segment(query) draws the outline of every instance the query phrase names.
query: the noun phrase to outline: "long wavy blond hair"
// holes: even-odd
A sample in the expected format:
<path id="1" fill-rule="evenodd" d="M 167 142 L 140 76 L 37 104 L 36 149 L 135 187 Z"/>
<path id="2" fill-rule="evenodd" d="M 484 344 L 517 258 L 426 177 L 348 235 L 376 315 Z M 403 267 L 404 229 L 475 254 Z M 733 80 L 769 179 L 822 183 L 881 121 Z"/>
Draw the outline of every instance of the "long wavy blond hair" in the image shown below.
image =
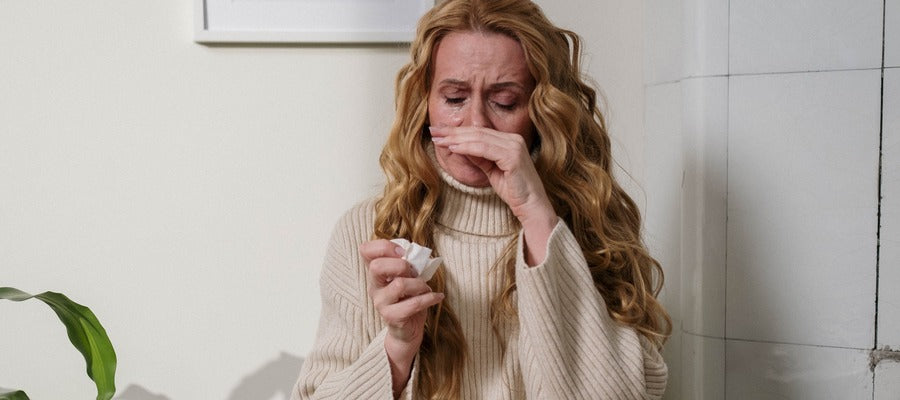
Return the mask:
<path id="1" fill-rule="evenodd" d="M 583 252 L 596 288 L 605 301 L 610 316 L 620 323 L 631 327 L 660 348 L 671 331 L 671 320 L 656 298 L 662 286 L 663 274 L 658 262 L 649 255 L 641 239 L 641 220 L 637 206 L 612 177 L 611 145 L 597 101 L 596 91 L 583 81 L 580 69 L 580 38 L 573 32 L 555 27 L 535 4 L 526 0 L 447 0 L 436 6 L 421 18 L 411 49 L 411 61 L 399 71 L 396 82 L 396 117 L 380 158 L 387 179 L 383 194 L 377 203 L 374 235 L 379 238 L 404 237 L 433 248 L 435 222 L 441 210 L 442 181 L 425 150 L 430 138 L 427 132 L 427 100 L 432 77 L 435 50 L 441 39 L 451 32 L 474 31 L 504 34 L 517 40 L 523 47 L 528 68 L 537 83 L 528 103 L 529 115 L 537 131 L 535 165 L 555 211 L 564 220 L 575 236 Z M 420 354 L 417 396 L 428 399 L 450 399 L 459 397 L 467 346 L 458 319 L 446 300 L 429 309 Z M 494 267 L 504 281 L 504 291 L 492 302 L 491 316 L 495 334 L 505 343 L 501 327 L 516 320 L 514 243 L 510 243 Z M 445 278 L 440 268 L 428 284 L 436 291 L 445 293 Z"/>

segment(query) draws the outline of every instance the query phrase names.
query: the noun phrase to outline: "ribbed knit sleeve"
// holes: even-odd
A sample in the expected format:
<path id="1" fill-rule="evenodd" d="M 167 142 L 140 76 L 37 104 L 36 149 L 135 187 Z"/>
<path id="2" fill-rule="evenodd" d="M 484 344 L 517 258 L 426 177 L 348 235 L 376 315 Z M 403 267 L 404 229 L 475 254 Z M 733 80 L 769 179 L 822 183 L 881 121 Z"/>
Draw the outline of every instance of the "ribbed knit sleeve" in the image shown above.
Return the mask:
<path id="1" fill-rule="evenodd" d="M 609 316 L 603 298 L 594 287 L 585 259 L 575 238 L 561 219 L 554 229 L 548 242 L 547 256 L 542 264 L 530 268 L 524 261 L 523 238 L 521 233 L 518 240 L 516 276 L 520 325 L 519 352 L 526 392 L 529 399 L 659 399 L 664 392 L 667 376 L 666 365 L 656 348 L 638 335 L 634 329 L 617 323 Z"/>
<path id="2" fill-rule="evenodd" d="M 379 315 L 375 314 L 367 295 L 365 268 L 357 247 L 371 235 L 372 205 L 370 201 L 353 208 L 339 221 L 332 234 L 320 279 L 322 306 L 316 341 L 302 367 L 300 375 L 290 399 L 393 399 L 390 367 L 384 346 L 385 331 Z"/>

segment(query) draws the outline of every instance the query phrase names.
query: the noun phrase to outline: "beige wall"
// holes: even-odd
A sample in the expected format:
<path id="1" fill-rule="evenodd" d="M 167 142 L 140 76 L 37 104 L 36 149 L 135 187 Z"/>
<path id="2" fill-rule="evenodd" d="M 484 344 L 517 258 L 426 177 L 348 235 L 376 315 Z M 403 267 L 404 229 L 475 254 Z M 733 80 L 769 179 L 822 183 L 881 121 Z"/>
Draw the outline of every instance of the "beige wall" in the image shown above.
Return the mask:
<path id="1" fill-rule="evenodd" d="M 393 77 L 407 57 L 403 46 L 361 47 L 206 47 L 192 42 L 193 4 L 189 1 L 8 1 L 0 3 L 0 253 L 0 284 L 34 292 L 58 290 L 91 307 L 103 322 L 118 352 L 118 393 L 145 400 L 150 392 L 172 399 L 280 398 L 277 389 L 291 384 L 299 361 L 312 346 L 318 314 L 318 271 L 330 227 L 345 208 L 376 192 L 381 178 L 376 156 L 392 118 Z M 639 178 L 642 174 L 642 4 L 638 2 L 543 2 L 551 18 L 585 36 L 587 70 L 601 85 L 608 98 L 610 123 L 624 165 Z M 91 398 L 93 390 L 79 355 L 69 345 L 62 327 L 41 303 L 0 303 L 0 356 L 4 361 L 0 387 L 23 388 L 34 398 Z"/>

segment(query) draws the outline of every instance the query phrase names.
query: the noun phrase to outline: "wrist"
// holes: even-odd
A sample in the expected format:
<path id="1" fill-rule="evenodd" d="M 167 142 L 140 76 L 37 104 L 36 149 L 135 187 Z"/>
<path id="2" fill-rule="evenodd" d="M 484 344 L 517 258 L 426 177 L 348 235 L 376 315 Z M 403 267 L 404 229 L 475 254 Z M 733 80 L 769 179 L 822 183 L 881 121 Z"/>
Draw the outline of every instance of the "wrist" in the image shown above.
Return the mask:
<path id="1" fill-rule="evenodd" d="M 548 203 L 546 207 L 540 208 L 532 212 L 526 213 L 519 217 L 523 232 L 523 245 L 525 260 L 529 266 L 535 266 L 543 263 L 546 257 L 546 250 L 549 239 L 558 222 L 559 218 Z"/>
<path id="2" fill-rule="evenodd" d="M 410 343 L 401 341 L 394 339 L 390 334 L 385 337 L 384 345 L 391 371 L 392 381 L 392 388 L 395 398 L 402 392 L 410 378 L 413 363 L 418 352 L 418 346 Z"/>

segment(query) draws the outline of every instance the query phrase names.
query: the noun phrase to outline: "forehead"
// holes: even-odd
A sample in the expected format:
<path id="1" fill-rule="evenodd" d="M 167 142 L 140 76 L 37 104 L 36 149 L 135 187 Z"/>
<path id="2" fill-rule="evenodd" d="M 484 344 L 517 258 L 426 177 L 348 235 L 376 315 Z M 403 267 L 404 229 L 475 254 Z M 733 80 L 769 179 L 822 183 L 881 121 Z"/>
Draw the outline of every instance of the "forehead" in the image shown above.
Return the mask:
<path id="1" fill-rule="evenodd" d="M 473 83 L 482 81 L 492 83 L 507 81 L 519 83 L 527 87 L 533 80 L 526 64 L 524 51 L 518 41 L 506 35 L 494 33 L 470 32 L 453 32 L 444 37 L 439 43 L 435 52 L 434 61 L 434 78 L 437 83 L 445 79 L 453 79 Z"/>

